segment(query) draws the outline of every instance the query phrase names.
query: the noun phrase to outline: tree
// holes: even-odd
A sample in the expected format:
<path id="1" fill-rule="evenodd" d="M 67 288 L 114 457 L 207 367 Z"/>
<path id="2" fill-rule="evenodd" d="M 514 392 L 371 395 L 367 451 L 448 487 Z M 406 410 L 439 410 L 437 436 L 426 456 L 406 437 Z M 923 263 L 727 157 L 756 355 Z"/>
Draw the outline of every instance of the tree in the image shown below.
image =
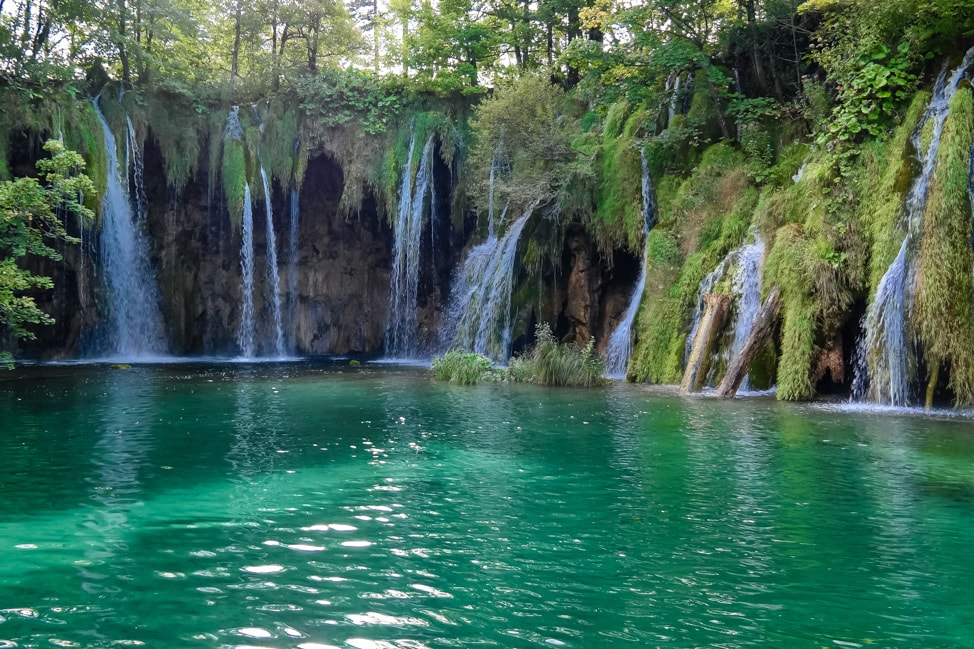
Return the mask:
<path id="1" fill-rule="evenodd" d="M 494 63 L 497 57 L 496 36 L 497 29 L 479 2 L 468 0 L 441 0 L 435 8 L 429 1 L 424 2 L 418 14 L 418 26 L 407 39 L 410 53 L 406 61 L 421 81 L 434 84 L 438 89 L 474 88 L 478 86 L 480 73 Z"/>
<path id="2" fill-rule="evenodd" d="M 83 219 L 90 219 L 93 213 L 81 203 L 83 194 L 95 192 L 91 180 L 83 174 L 84 160 L 78 153 L 66 150 L 60 141 L 50 140 L 43 147 L 53 156 L 37 163 L 44 185 L 38 179 L 26 177 L 0 183 L 0 332 L 15 339 L 34 339 L 34 334 L 27 328 L 31 325 L 53 323 L 53 319 L 38 308 L 30 292 L 35 289 L 50 289 L 54 284 L 49 277 L 39 276 L 24 268 L 23 263 L 27 258 L 36 257 L 58 260 L 62 257 L 51 244 L 61 241 L 76 243 L 77 239 L 68 235 L 60 217 L 74 213 Z M 12 368 L 12 355 L 6 350 L 0 353 L 0 362 Z"/>

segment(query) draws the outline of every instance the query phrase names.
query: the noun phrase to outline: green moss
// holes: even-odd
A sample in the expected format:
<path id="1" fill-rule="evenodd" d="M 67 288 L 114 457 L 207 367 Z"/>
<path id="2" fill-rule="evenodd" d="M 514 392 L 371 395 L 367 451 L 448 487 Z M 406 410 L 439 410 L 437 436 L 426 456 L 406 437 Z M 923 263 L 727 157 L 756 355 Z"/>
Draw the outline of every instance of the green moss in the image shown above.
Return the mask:
<path id="1" fill-rule="evenodd" d="M 957 405 L 974 404 L 974 308 L 972 304 L 974 260 L 971 247 L 971 221 L 969 187 L 969 161 L 974 132 L 974 103 L 969 87 L 958 90 L 951 102 L 949 116 L 945 124 L 924 218 L 916 269 L 917 274 L 914 319 L 914 327 L 929 367 L 942 364 L 950 368 L 950 385 L 954 392 Z"/>
<path id="2" fill-rule="evenodd" d="M 676 271 L 662 267 L 653 263 L 647 274 L 647 288 L 637 322 L 638 336 L 629 367 L 629 380 L 662 384 L 678 383 L 681 377 L 686 325 L 679 298 L 672 296 L 671 288 L 677 275 Z"/>
<path id="3" fill-rule="evenodd" d="M 815 351 L 814 344 L 816 332 L 816 305 L 813 296 L 813 287 L 809 281 L 809 267 L 815 265 L 809 253 L 809 242 L 800 226 L 788 225 L 779 231 L 765 264 L 766 286 L 779 286 L 782 294 L 782 310 L 781 355 L 778 370 L 777 399 L 791 401 L 811 398 L 815 393 L 810 374 Z"/>
<path id="4" fill-rule="evenodd" d="M 726 144 L 718 144 L 707 149 L 698 168 L 682 182 L 675 192 L 659 197 L 661 223 L 671 222 L 680 239 L 684 254 L 689 255 L 697 251 L 710 251 L 710 262 L 715 266 L 728 251 L 740 244 L 748 227 L 757 193 L 750 191 L 742 155 Z"/>
<path id="5" fill-rule="evenodd" d="M 856 216 L 871 241 L 868 272 L 868 294 L 874 294 L 880 280 L 895 258 L 902 243 L 905 233 L 902 227 L 905 198 L 911 184 L 915 152 L 911 141 L 911 137 L 930 99 L 929 93 L 921 92 L 916 94 L 902 124 L 895 129 L 890 139 L 872 141 L 864 146 L 854 180 L 856 192 L 859 198 Z"/>
<path id="6" fill-rule="evenodd" d="M 236 229 L 240 227 L 244 207 L 247 176 L 245 149 L 243 143 L 228 137 L 223 144 L 221 173 L 226 206 L 231 222 Z"/>
<path id="7" fill-rule="evenodd" d="M 682 263 L 682 255 L 679 247 L 679 243 L 670 230 L 664 227 L 656 227 L 650 233 L 647 244 L 648 248 L 648 257 L 655 264 L 670 268 L 677 267 Z"/>
<path id="8" fill-rule="evenodd" d="M 603 131 L 603 140 L 598 152 L 598 167 L 599 185 L 593 224 L 593 229 L 600 248 L 604 253 L 620 246 L 635 251 L 642 247 L 643 218 L 642 211 L 642 165 L 639 144 L 635 137 L 646 115 L 638 110 L 629 115 L 627 102 L 620 102 L 610 107 Z"/>
<path id="9" fill-rule="evenodd" d="M 100 210 L 101 200 L 107 189 L 108 172 L 103 130 L 94 108 L 90 102 L 83 102 L 74 118 L 66 123 L 64 131 L 65 143 L 68 148 L 76 151 L 84 157 L 86 164 L 86 174 L 91 179 L 95 189 L 95 195 L 85 197 L 85 206 L 94 211 L 97 215 Z"/>
<path id="10" fill-rule="evenodd" d="M 778 156 L 776 163 L 768 172 L 768 177 L 773 184 L 780 187 L 786 187 L 794 184 L 794 178 L 809 156 L 809 146 L 799 142 L 786 145 Z"/>
<path id="11" fill-rule="evenodd" d="M 282 187 L 290 187 L 295 177 L 295 144 L 299 139 L 298 116 L 293 100 L 271 102 L 262 116 L 263 132 L 260 138 L 260 159 L 266 171 L 271 178 L 277 179 Z"/>
<path id="12" fill-rule="evenodd" d="M 197 171 L 206 125 L 202 107 L 195 106 L 184 97 L 161 92 L 157 92 L 147 97 L 145 109 L 149 128 L 162 154 L 167 183 L 171 189 L 180 190 Z"/>
<path id="13" fill-rule="evenodd" d="M 783 226 L 776 234 L 774 244 L 765 263 L 765 289 L 775 286 L 781 287 L 782 309 L 781 354 L 778 365 L 778 398 L 782 400 L 802 400 L 811 398 L 816 393 L 810 374 L 817 352 L 816 343 L 820 345 L 832 337 L 847 315 L 852 299 L 847 276 L 834 244 L 823 234 L 797 224 Z"/>

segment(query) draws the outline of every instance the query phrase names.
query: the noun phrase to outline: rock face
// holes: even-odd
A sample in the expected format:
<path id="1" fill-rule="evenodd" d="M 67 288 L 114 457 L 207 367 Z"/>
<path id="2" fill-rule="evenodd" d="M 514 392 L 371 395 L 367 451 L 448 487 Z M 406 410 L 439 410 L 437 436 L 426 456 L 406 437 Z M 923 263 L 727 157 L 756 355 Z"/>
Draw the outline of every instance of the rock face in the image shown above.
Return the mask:
<path id="1" fill-rule="evenodd" d="M 323 157 L 311 158 L 300 194 L 300 211 L 296 265 L 297 296 L 295 313 L 283 322 L 286 339 L 293 340 L 295 352 L 306 354 L 373 354 L 381 352 L 388 292 L 391 243 L 389 226 L 375 215 L 374 200 L 367 200 L 359 217 L 346 220 L 337 215 L 342 186 L 342 171 L 331 159 Z M 166 208 L 150 214 L 154 262 L 158 270 L 172 353 L 234 355 L 242 305 L 240 262 L 241 234 L 217 200 L 207 200 L 208 196 L 222 197 L 222 192 L 206 190 L 192 182 L 178 200 L 163 200 L 158 187 L 150 195 L 150 205 Z M 254 216 L 255 290 L 254 294 L 257 354 L 272 354 L 271 288 L 267 280 L 267 240 L 262 201 L 255 201 Z M 289 195 L 276 186 L 272 200 L 277 249 L 278 271 L 285 297 L 291 261 L 287 242 L 290 214 Z"/>
<path id="2" fill-rule="evenodd" d="M 359 217 L 345 220 L 338 216 L 338 202 L 342 189 L 340 169 L 328 159 L 319 157 L 310 161 L 301 194 L 301 213 L 298 256 L 298 303 L 294 325 L 296 346 L 303 353 L 377 353 L 381 351 L 385 328 L 391 263 L 391 230 L 386 222 L 376 216 L 374 200 L 367 200 Z"/>
<path id="3" fill-rule="evenodd" d="M 571 257 L 571 269 L 569 275 L 564 313 L 569 323 L 569 335 L 578 345 L 584 345 L 594 334 L 598 321 L 600 303 L 599 296 L 602 280 L 602 269 L 595 263 L 593 245 L 582 230 L 569 231 L 565 245 Z"/>
<path id="4" fill-rule="evenodd" d="M 285 340 L 294 354 L 382 355 L 386 329 L 394 232 L 386 218 L 379 215 L 375 196 L 367 195 L 359 214 L 346 219 L 337 213 L 344 179 L 340 165 L 325 154 L 310 158 L 299 196 L 300 205 L 297 255 L 290 255 L 290 190 L 274 183 L 272 201 Z M 170 353 L 177 355 L 237 356 L 240 352 L 236 339 L 242 313 L 241 233 L 226 211 L 219 179 L 206 176 L 205 152 L 201 157 L 200 172 L 177 193 L 166 185 L 162 157 L 150 138 L 145 147 L 145 188 L 148 201 L 147 226 L 152 267 L 156 270 Z M 622 273 L 610 270 L 582 226 L 569 226 L 560 244 L 561 271 L 546 272 L 541 279 L 529 282 L 522 271 L 514 285 L 522 293 L 516 315 L 515 350 L 531 346 L 535 323 L 549 321 L 562 339 L 584 345 L 590 337 L 604 338 L 625 307 Z M 64 262 L 37 261 L 35 271 L 54 277 L 56 289 L 37 294 L 38 304 L 56 318 L 56 325 L 37 329 L 38 339 L 21 345 L 21 355 L 38 358 L 71 358 L 93 353 L 102 328 L 98 305 L 104 301 L 99 265 L 97 224 L 80 231 L 82 245 L 63 247 Z M 477 224 L 474 213 L 451 219 L 453 172 L 436 156 L 435 170 L 436 202 L 423 232 L 417 316 L 419 341 L 432 353 L 440 352 L 439 331 L 453 276 Z M 268 282 L 264 199 L 256 198 L 253 203 L 255 346 L 257 355 L 273 355 L 272 289 Z M 296 279 L 293 312 L 287 308 L 292 263 Z"/>

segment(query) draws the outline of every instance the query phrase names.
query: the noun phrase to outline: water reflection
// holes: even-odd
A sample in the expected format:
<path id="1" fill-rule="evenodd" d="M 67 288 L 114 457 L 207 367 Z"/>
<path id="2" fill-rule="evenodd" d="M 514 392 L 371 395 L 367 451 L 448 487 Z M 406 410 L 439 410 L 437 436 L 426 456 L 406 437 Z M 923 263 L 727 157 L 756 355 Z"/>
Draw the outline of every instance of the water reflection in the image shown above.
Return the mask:
<path id="1" fill-rule="evenodd" d="M 119 625 L 127 626 L 115 608 L 116 600 L 132 588 L 139 576 L 138 557 L 132 546 L 133 538 L 141 527 L 140 511 L 144 508 L 146 496 L 141 475 L 154 445 L 153 423 L 156 419 L 155 403 L 158 396 L 155 384 L 139 374 L 117 373 L 108 384 L 99 405 L 98 438 L 91 452 L 92 469 L 87 478 L 89 495 L 80 529 L 75 532 L 83 537 L 83 559 L 76 562 L 81 588 L 88 596 L 89 601 L 98 603 L 102 609 L 95 615 L 93 625 L 81 635 L 103 641 L 117 636 Z"/>

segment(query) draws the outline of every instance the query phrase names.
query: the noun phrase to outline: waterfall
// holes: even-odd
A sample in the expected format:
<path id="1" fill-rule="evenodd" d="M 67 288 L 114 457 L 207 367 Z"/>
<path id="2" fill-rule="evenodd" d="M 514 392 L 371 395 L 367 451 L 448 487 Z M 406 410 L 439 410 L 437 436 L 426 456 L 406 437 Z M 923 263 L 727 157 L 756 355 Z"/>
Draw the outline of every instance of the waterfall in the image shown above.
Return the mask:
<path id="1" fill-rule="evenodd" d="M 255 350 L 255 324 L 253 295 L 254 291 L 254 265 L 253 216 L 249 183 L 245 183 L 244 205 L 243 210 L 240 260 L 241 272 L 241 290 L 242 304 L 240 325 L 237 336 L 237 342 L 242 358 L 253 358 Z"/>
<path id="2" fill-rule="evenodd" d="M 898 254 L 880 281 L 872 303 L 864 319 L 853 392 L 853 399 L 871 401 L 894 406 L 907 406 L 911 400 L 912 364 L 913 350 L 909 319 L 913 305 L 913 281 L 917 239 L 921 229 L 930 184 L 950 103 L 967 70 L 974 62 L 974 46 L 966 54 L 961 64 L 948 76 L 946 64 L 938 77 L 933 95 L 912 137 L 912 141 L 921 165 L 921 172 L 913 184 L 906 199 L 905 236 Z M 921 139 L 922 133 L 932 120 L 929 144 L 924 151 Z"/>
<path id="3" fill-rule="evenodd" d="M 697 293 L 697 302 L 692 313 L 690 330 L 686 341 L 684 355 L 684 365 L 688 360 L 705 308 L 704 296 L 713 291 L 733 268 L 734 274 L 729 284 L 734 300 L 734 313 L 732 322 L 733 334 L 730 344 L 723 349 L 722 355 L 727 361 L 742 348 L 753 326 L 761 305 L 761 286 L 763 266 L 765 254 L 765 242 L 757 233 L 753 233 L 754 242 L 743 245 L 729 252 L 716 268 L 702 280 Z M 746 377 L 740 389 L 747 390 L 748 379 Z"/>
<path id="4" fill-rule="evenodd" d="M 444 339 L 452 341 L 452 347 L 484 354 L 500 361 L 505 361 L 510 357 L 511 334 L 511 299 L 518 243 L 522 232 L 534 209 L 533 205 L 516 221 L 508 229 L 500 240 L 495 234 L 471 250 L 453 281 L 451 304 L 444 330 Z"/>
<path id="5" fill-rule="evenodd" d="M 271 187 L 265 170 L 262 166 L 260 170 L 265 200 L 266 230 L 266 278 L 271 290 L 271 307 L 274 330 L 274 352 L 277 357 L 284 357 L 285 351 L 281 307 L 280 279 L 277 261 L 276 241 L 273 220 Z"/>
<path id="6" fill-rule="evenodd" d="M 123 180 L 118 158 L 116 140 L 95 98 L 92 103 L 103 130 L 106 155 L 107 185 L 102 204 L 102 224 L 100 238 L 102 276 L 108 300 L 107 352 L 112 355 L 128 358 L 135 358 L 163 354 L 165 349 L 159 294 L 156 278 L 150 265 L 150 247 L 144 232 L 144 209 L 136 214 L 128 189 L 128 182 Z M 136 207 L 144 208 L 144 191 L 141 185 L 141 157 L 133 151 L 133 143 L 126 139 L 127 163 L 138 159 L 134 174 Z M 134 139 L 134 130 L 129 133 L 130 139 Z"/>
<path id="7" fill-rule="evenodd" d="M 738 250 L 736 249 L 728 254 L 713 271 L 702 280 L 699 286 L 696 298 L 696 302 L 691 317 L 691 326 L 685 344 L 683 363 L 685 367 L 690 356 L 695 338 L 699 328 L 705 307 L 704 296 L 713 291 L 717 284 L 723 277 L 728 269 L 733 263 Z"/>
<path id="8" fill-rule="evenodd" d="M 289 348 L 292 352 L 296 352 L 296 334 L 298 291 L 298 275 L 297 271 L 298 259 L 299 219 L 299 189 L 292 187 L 290 197 L 290 213 L 288 267 L 288 300 L 287 309 L 290 326 L 290 333 Z"/>
<path id="9" fill-rule="evenodd" d="M 147 199 L 144 186 L 144 160 L 137 136 L 131 118 L 126 114 L 127 135 L 126 144 L 126 168 L 131 170 L 129 186 L 129 194 L 133 199 L 135 210 L 136 220 L 144 220 L 147 212 Z"/>
<path id="10" fill-rule="evenodd" d="M 415 136 L 410 139 L 409 151 L 401 185 L 399 207 L 395 225 L 394 258 L 390 283 L 390 294 L 385 346 L 387 356 L 400 359 L 417 358 L 421 353 L 417 332 L 418 324 L 417 318 L 421 239 L 426 200 L 427 195 L 432 195 L 432 156 L 434 140 L 431 135 L 424 148 L 414 183 L 410 182 Z"/>
<path id="11" fill-rule="evenodd" d="M 649 242 L 648 237 L 657 220 L 657 212 L 654 194 L 645 153 L 641 151 L 642 173 L 642 205 L 644 250 L 639 277 L 634 288 L 629 304 L 622 319 L 610 337 L 606 347 L 607 376 L 611 378 L 624 378 L 633 347 L 632 342 L 632 328 L 644 292 L 648 267 Z"/>
<path id="12" fill-rule="evenodd" d="M 734 331 L 733 340 L 727 354 L 728 359 L 733 358 L 743 347 L 761 308 L 761 288 L 762 274 L 765 255 L 765 243 L 759 235 L 755 235 L 755 242 L 740 249 L 737 258 L 737 269 L 732 283 L 735 305 L 735 312 L 733 325 Z M 739 389 L 744 392 L 749 389 L 749 376 L 745 376 Z"/>

